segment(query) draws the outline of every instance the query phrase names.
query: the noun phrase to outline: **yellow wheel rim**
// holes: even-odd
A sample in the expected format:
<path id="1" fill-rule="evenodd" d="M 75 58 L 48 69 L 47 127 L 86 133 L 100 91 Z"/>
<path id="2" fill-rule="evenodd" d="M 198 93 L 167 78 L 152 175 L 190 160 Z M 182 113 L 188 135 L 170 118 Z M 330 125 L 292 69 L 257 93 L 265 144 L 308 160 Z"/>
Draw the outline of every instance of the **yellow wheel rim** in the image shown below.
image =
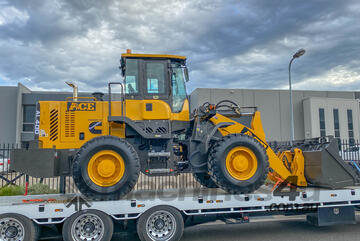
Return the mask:
<path id="1" fill-rule="evenodd" d="M 247 180 L 254 176 L 256 172 L 257 168 L 257 159 L 255 155 L 252 150 L 246 147 L 240 146 L 234 148 L 230 150 L 226 157 L 226 168 L 228 172 L 234 179 L 239 180 Z"/>
<path id="2" fill-rule="evenodd" d="M 88 173 L 89 177 L 92 181 L 94 183 L 99 186 L 103 187 L 107 187 L 112 186 L 119 182 L 123 176 L 125 171 L 125 163 L 122 157 L 117 152 L 110 150 L 104 150 L 98 152 L 94 155 L 93 155 L 88 164 Z"/>

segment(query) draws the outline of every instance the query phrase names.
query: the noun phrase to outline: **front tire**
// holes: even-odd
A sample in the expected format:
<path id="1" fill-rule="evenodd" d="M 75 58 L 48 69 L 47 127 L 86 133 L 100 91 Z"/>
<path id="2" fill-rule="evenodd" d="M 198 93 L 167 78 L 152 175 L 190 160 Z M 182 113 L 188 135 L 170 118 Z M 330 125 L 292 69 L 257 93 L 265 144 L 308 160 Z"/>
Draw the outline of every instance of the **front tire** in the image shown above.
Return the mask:
<path id="1" fill-rule="evenodd" d="M 221 188 L 230 193 L 239 194 L 252 193 L 265 183 L 269 169 L 268 157 L 265 149 L 261 143 L 251 136 L 239 134 L 233 134 L 224 137 L 209 150 L 209 155 L 208 168 L 213 181 Z"/>
<path id="2" fill-rule="evenodd" d="M 140 167 L 139 158 L 134 148 L 126 140 L 111 136 L 102 136 L 93 139 L 88 142 L 80 149 L 75 158 L 72 167 L 72 172 L 74 181 L 80 192 L 91 199 L 102 200 L 113 200 L 121 198 L 131 191 L 136 184 L 140 171 Z"/>

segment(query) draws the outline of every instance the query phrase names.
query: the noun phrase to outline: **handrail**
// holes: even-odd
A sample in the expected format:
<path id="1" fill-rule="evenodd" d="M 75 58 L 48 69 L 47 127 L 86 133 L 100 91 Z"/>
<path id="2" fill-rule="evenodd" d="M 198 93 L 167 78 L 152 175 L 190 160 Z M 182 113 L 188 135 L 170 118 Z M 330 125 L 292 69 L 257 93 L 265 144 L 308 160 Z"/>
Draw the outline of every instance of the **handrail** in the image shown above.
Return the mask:
<path id="1" fill-rule="evenodd" d="M 126 114 L 126 108 L 125 110 L 126 105 L 125 100 L 124 87 L 122 83 L 120 82 L 109 82 L 108 85 L 108 94 L 109 98 L 108 102 L 109 114 L 109 119 L 112 115 L 111 110 L 111 105 L 112 99 L 111 94 L 112 96 L 111 87 L 113 85 L 120 85 L 121 87 L 121 117 L 124 117 Z"/>
<path id="2" fill-rule="evenodd" d="M 96 98 L 94 97 L 68 97 L 64 100 L 68 101 L 71 100 L 76 102 L 77 101 L 79 100 L 73 100 L 76 99 L 89 99 L 90 100 L 91 98 L 92 101 L 96 101 Z"/>

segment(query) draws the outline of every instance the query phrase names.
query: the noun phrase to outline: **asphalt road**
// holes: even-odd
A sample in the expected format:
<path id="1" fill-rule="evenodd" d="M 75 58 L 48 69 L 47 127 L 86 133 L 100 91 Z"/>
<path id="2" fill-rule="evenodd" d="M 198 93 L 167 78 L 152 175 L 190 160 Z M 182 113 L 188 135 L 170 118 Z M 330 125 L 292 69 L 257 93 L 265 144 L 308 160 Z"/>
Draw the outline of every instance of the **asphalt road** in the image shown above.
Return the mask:
<path id="1" fill-rule="evenodd" d="M 287 241 L 291 240 L 304 241 L 358 241 L 360 236 L 360 216 L 357 217 L 358 224 L 354 225 L 346 225 L 323 227 L 315 227 L 310 225 L 303 219 L 294 219 L 284 220 L 284 218 L 267 220 L 254 220 L 254 222 L 247 224 L 236 224 L 232 225 L 218 224 L 206 224 L 197 226 L 189 227 L 185 229 L 183 237 L 181 241 L 240 241 Z M 138 241 L 137 235 L 133 234 L 126 235 L 122 234 L 114 236 L 113 241 L 121 241 L 125 240 Z"/>

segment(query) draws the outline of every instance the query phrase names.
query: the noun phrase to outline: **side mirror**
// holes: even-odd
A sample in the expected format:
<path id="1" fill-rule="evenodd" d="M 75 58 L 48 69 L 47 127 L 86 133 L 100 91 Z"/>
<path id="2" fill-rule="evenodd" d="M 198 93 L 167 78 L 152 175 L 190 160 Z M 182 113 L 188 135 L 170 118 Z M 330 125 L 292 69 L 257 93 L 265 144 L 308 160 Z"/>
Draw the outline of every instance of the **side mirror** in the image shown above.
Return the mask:
<path id="1" fill-rule="evenodd" d="M 187 67 L 185 67 L 184 69 L 185 79 L 187 83 L 189 80 L 189 76 Z"/>

